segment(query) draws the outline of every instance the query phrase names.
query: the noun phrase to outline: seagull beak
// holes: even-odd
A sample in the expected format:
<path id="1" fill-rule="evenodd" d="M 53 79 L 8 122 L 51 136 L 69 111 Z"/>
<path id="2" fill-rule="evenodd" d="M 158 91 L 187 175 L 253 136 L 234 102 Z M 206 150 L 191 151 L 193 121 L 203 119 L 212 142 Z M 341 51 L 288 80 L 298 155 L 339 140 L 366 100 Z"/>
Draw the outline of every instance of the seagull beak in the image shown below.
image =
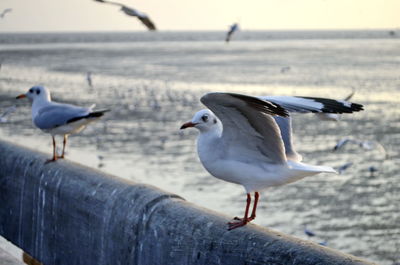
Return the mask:
<path id="1" fill-rule="evenodd" d="M 181 130 L 184 129 L 191 127 L 195 127 L 193 126 L 197 125 L 197 123 L 189 122 L 187 122 L 183 124 L 180 128 Z"/>
<path id="2" fill-rule="evenodd" d="M 26 98 L 26 95 L 24 94 L 20 94 L 22 95 L 19 95 L 15 98 L 17 99 Z"/>

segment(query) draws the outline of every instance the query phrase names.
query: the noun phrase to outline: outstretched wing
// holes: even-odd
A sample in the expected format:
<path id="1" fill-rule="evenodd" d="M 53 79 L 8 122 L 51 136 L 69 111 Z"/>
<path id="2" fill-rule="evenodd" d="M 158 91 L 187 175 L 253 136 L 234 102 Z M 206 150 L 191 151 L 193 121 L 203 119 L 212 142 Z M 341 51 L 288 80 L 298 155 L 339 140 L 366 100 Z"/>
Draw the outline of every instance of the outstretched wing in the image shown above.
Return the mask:
<path id="1" fill-rule="evenodd" d="M 284 150 L 284 145 L 280 135 L 280 131 L 272 115 L 277 115 L 287 117 L 288 114 L 286 110 L 276 104 L 253 97 L 238 94 L 228 93 L 209 93 L 201 98 L 201 102 L 205 105 L 221 120 L 223 127 L 223 131 L 221 139 L 226 150 L 226 156 L 241 154 L 248 159 L 253 160 L 255 159 L 277 164 L 282 164 L 286 162 L 286 158 Z"/>
<path id="2" fill-rule="evenodd" d="M 343 100 L 337 100 L 325 98 L 311 97 L 304 97 L 282 96 L 263 96 L 258 98 L 265 100 L 278 104 L 290 112 L 309 113 L 340 113 L 338 114 L 346 113 L 350 113 L 359 111 L 363 110 L 363 105 L 355 103 L 348 102 Z"/>

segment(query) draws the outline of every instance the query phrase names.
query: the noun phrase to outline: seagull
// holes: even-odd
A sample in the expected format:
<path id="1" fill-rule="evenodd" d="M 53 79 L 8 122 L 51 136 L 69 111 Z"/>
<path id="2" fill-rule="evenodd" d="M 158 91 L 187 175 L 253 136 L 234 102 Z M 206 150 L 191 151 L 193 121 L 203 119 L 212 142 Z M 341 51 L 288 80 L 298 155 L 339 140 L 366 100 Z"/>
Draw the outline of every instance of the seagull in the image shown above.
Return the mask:
<path id="1" fill-rule="evenodd" d="M 342 176 L 342 172 L 343 174 L 345 170 L 346 171 L 349 167 L 353 165 L 353 163 L 351 162 L 347 162 L 349 163 L 346 163 L 338 168 L 337 170 L 340 176 L 341 174 Z"/>
<path id="2" fill-rule="evenodd" d="M 243 226 L 255 219 L 257 205 L 259 198 L 259 192 L 269 187 L 284 185 L 322 172 L 337 173 L 333 168 L 324 166 L 315 166 L 301 163 L 301 156 L 293 149 L 291 122 L 289 112 L 329 112 L 350 113 L 362 109 L 361 105 L 352 103 L 344 104 L 334 100 L 317 98 L 283 97 L 254 97 L 240 94 L 215 92 L 206 94 L 201 98 L 201 102 L 210 109 L 201 110 L 195 114 L 192 120 L 183 124 L 180 129 L 195 127 L 200 133 L 197 139 L 197 152 L 203 166 L 210 174 L 219 179 L 242 185 L 245 189 L 247 196 L 244 218 L 235 217 L 233 222 L 228 223 L 230 230 Z M 254 191 L 254 203 L 250 217 L 249 210 L 251 202 L 251 195 Z M 333 103 L 325 105 L 320 102 Z M 264 99 L 269 98 L 273 100 Z"/>
<path id="3" fill-rule="evenodd" d="M 359 140 L 348 138 L 346 137 L 339 140 L 337 144 L 334 146 L 333 151 L 337 151 L 342 148 L 346 145 L 350 143 L 354 144 L 365 150 L 379 149 L 386 159 L 388 159 L 389 155 L 383 145 L 376 141 L 368 140 Z"/>
<path id="4" fill-rule="evenodd" d="M 3 10 L 1 14 L 0 12 L 0 18 L 3 19 L 8 12 L 9 14 L 12 10 L 12 8 L 7 8 Z"/>
<path id="5" fill-rule="evenodd" d="M 59 103 L 52 101 L 50 95 L 50 91 L 46 88 L 42 86 L 33 86 L 27 92 L 16 97 L 17 99 L 28 98 L 32 101 L 32 120 L 35 126 L 47 133 L 51 134 L 53 142 L 53 159 L 46 161 L 49 162 L 55 161 L 60 158 L 64 158 L 65 148 L 68 136 L 71 134 L 80 132 L 91 122 L 98 120 L 102 116 L 109 110 L 101 110 L 93 111 L 93 106 L 88 108 L 80 107 L 74 105 Z M 64 139 L 63 144 L 62 155 L 59 157 L 56 155 L 56 148 L 55 135 L 63 135 Z"/>
<path id="6" fill-rule="evenodd" d="M 93 87 L 92 77 L 90 76 L 92 76 L 92 72 L 88 71 L 86 77 L 87 82 L 90 87 Z"/>
<path id="7" fill-rule="evenodd" d="M 339 121 L 339 120 L 341 116 L 339 114 L 333 113 L 319 113 L 317 115 L 320 120 L 335 121 Z M 355 93 L 355 89 L 353 88 L 351 93 L 346 97 L 342 100 L 347 101 L 348 101 L 353 97 Z"/>
<path id="8" fill-rule="evenodd" d="M 123 11 L 126 15 L 131 16 L 137 17 L 148 29 L 148 30 L 152 31 L 156 30 L 156 26 L 154 24 L 150 19 L 148 15 L 133 8 L 128 7 L 120 3 L 111 1 L 99 0 L 93 0 L 97 2 L 106 3 L 119 6 L 121 7 L 121 11 Z"/>
<path id="9" fill-rule="evenodd" d="M 304 230 L 304 233 L 309 237 L 313 237 L 317 235 L 312 231 L 306 227 Z"/>
<path id="10" fill-rule="evenodd" d="M 0 113 L 0 123 L 6 123 L 8 121 L 8 117 L 6 116 L 8 116 L 14 112 L 15 112 L 16 108 L 16 106 L 14 105 L 10 107 L 9 107 L 6 109 L 5 110 L 1 115 Z"/>
<path id="11" fill-rule="evenodd" d="M 229 31 L 227 33 L 225 40 L 228 44 L 234 32 L 236 32 L 239 28 L 239 24 L 237 23 L 235 23 L 231 25 Z"/>

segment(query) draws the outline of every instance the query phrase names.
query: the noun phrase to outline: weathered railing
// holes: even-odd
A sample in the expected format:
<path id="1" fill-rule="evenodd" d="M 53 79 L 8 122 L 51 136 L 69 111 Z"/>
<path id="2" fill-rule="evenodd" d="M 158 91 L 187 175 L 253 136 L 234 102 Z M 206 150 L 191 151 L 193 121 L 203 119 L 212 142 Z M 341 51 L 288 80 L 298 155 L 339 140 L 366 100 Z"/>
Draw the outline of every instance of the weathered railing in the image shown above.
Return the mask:
<path id="1" fill-rule="evenodd" d="M 320 264 L 339 264 L 343 265 L 358 264 L 373 264 L 350 255 L 343 254 L 337 251 L 253 225 L 230 231 L 226 231 L 228 218 L 186 202 L 180 197 L 146 185 L 134 183 L 67 161 L 60 160 L 54 163 L 45 164 L 46 156 L 40 153 L 2 141 L 0 141 L 0 234 L 46 265 L 57 264 L 79 265 L 126 264 L 230 264 L 297 264 L 301 265 Z"/>

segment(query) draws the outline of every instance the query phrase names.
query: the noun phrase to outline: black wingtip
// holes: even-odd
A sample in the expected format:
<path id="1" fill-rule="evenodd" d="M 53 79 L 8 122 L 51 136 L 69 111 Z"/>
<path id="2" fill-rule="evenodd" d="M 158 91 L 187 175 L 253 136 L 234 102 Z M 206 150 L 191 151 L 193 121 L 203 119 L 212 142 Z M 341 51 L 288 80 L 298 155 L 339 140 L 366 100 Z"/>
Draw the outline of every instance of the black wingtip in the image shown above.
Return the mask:
<path id="1" fill-rule="evenodd" d="M 226 93 L 233 97 L 243 100 L 253 107 L 264 113 L 271 115 L 275 115 L 285 117 L 289 117 L 289 112 L 281 106 L 275 103 L 274 103 L 254 97 L 241 94 L 231 93 Z"/>

